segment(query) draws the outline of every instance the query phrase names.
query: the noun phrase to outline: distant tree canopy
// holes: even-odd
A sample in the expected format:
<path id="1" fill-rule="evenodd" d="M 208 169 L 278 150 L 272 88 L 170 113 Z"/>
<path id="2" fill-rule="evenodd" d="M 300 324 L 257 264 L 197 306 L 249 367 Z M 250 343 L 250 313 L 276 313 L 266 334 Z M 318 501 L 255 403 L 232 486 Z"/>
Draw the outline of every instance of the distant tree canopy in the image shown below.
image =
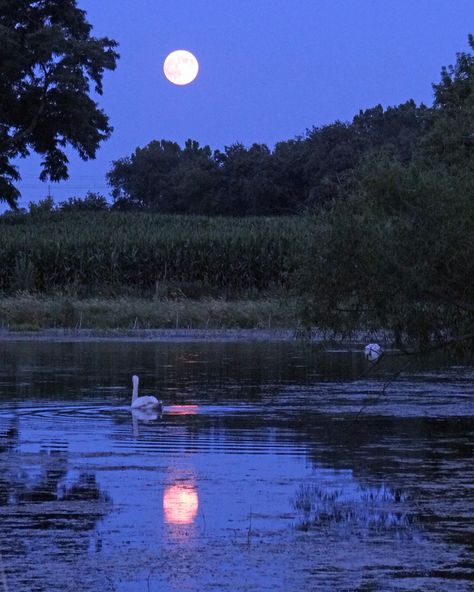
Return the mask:
<path id="1" fill-rule="evenodd" d="M 452 171 L 461 171 L 467 166 L 472 166 L 472 160 L 474 141 L 474 55 L 462 52 L 458 54 L 456 64 L 442 69 L 440 82 L 433 85 L 435 96 L 434 106 L 430 113 L 430 120 L 428 130 L 422 139 L 421 145 L 426 163 L 441 163 Z M 469 34 L 469 46 L 474 50 L 474 36 Z"/>
<path id="2" fill-rule="evenodd" d="M 11 160 L 35 152 L 43 157 L 40 179 L 56 181 L 68 178 L 67 159 L 64 149 L 69 143 L 84 160 L 94 157 L 100 143 L 112 133 L 108 118 L 90 95 L 91 83 L 95 92 L 101 95 L 104 70 L 114 70 L 118 56 L 115 50 L 118 44 L 109 38 L 96 38 L 91 35 L 92 27 L 87 21 L 85 12 L 77 7 L 76 0 L 0 0 L 0 199 L 15 208 L 19 193 L 14 184 L 21 176 Z"/>
<path id="3" fill-rule="evenodd" d="M 278 143 L 272 152 L 265 144 L 254 144 L 248 148 L 238 143 L 213 152 L 209 146 L 200 147 L 198 142 L 189 139 L 182 150 L 177 143 L 164 140 L 152 142 L 143 148 L 137 148 L 132 155 L 115 161 L 107 177 L 117 209 L 142 209 L 173 213 L 180 213 L 241 216 L 293 214 L 347 193 L 352 181 L 355 169 L 362 159 L 373 152 L 383 150 L 393 158 L 402 162 L 409 161 L 424 131 L 428 109 L 423 106 L 417 107 L 413 100 L 398 106 L 385 109 L 380 105 L 361 112 L 349 123 L 340 122 L 309 130 L 304 137 Z"/>

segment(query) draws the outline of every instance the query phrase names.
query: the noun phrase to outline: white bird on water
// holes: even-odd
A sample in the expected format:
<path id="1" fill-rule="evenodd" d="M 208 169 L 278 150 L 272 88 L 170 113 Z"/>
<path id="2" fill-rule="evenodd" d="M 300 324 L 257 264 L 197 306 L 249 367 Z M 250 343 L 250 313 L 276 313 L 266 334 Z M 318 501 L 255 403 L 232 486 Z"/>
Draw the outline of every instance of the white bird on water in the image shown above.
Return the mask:
<path id="1" fill-rule="evenodd" d="M 132 383 L 133 387 L 132 392 L 132 397 L 131 408 L 137 410 L 155 411 L 162 414 L 163 406 L 162 401 L 151 395 L 147 395 L 138 397 L 138 392 L 139 378 L 136 374 L 132 378 Z"/>
<path id="2" fill-rule="evenodd" d="M 376 343 L 370 343 L 365 346 L 364 350 L 364 354 L 366 358 L 369 362 L 375 362 L 379 360 L 383 354 L 383 351 L 380 345 Z"/>

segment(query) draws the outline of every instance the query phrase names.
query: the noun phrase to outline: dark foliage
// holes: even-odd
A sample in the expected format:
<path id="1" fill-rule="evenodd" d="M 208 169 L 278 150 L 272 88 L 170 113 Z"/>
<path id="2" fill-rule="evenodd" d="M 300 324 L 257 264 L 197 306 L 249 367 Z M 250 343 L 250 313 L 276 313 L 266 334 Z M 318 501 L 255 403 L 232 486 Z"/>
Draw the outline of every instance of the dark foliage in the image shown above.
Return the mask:
<path id="1" fill-rule="evenodd" d="M 84 198 L 72 197 L 65 201 L 59 204 L 59 209 L 66 212 L 101 211 L 106 211 L 109 207 L 108 203 L 105 197 L 100 194 L 91 192 L 88 192 Z"/>
<path id="2" fill-rule="evenodd" d="M 302 288 L 307 300 L 306 321 L 335 331 L 347 332 L 364 327 L 375 329 L 386 328 L 393 331 L 398 341 L 413 341 L 423 348 L 449 343 L 468 348 L 474 348 L 474 286 L 471 280 L 474 274 L 474 147 L 468 139 L 472 136 L 474 116 L 474 56 L 460 53 L 455 66 L 443 69 L 440 83 L 435 85 L 435 103 L 418 149 L 408 161 L 386 153 L 373 154 L 357 167 L 354 189 L 349 199 L 339 201 L 329 210 L 320 213 L 314 222 L 312 247 L 308 251 Z M 470 36 L 470 45 L 474 50 L 474 40 Z"/>
<path id="3" fill-rule="evenodd" d="M 354 172 L 361 161 L 373 152 L 383 150 L 394 159 L 403 162 L 410 160 L 424 129 L 428 109 L 423 106 L 417 107 L 412 100 L 402 105 L 384 110 L 381 106 L 361 112 L 349 123 L 338 122 L 308 131 L 305 137 L 278 143 L 272 152 L 265 144 L 254 144 L 248 148 L 238 142 L 220 151 L 212 151 L 208 146 L 200 147 L 196 141 L 188 140 L 182 150 L 178 144 L 164 140 L 152 142 L 143 148 L 139 148 L 130 156 L 114 162 L 108 178 L 117 209 L 141 209 L 170 213 L 243 216 L 296 214 L 348 194 L 352 187 Z"/>
<path id="4" fill-rule="evenodd" d="M 43 156 L 41 180 L 59 181 L 68 177 L 68 161 L 64 149 L 66 145 L 72 146 L 84 160 L 93 158 L 101 141 L 112 133 L 108 118 L 91 97 L 91 84 L 95 93 L 102 94 L 102 79 L 105 70 L 114 70 L 118 56 L 115 50 L 117 43 L 109 38 L 96 38 L 91 35 L 92 26 L 87 22 L 85 12 L 77 7 L 76 0 L 0 0 L 0 198 L 15 208 L 19 194 L 14 184 L 21 176 L 11 160 L 35 152 Z"/>

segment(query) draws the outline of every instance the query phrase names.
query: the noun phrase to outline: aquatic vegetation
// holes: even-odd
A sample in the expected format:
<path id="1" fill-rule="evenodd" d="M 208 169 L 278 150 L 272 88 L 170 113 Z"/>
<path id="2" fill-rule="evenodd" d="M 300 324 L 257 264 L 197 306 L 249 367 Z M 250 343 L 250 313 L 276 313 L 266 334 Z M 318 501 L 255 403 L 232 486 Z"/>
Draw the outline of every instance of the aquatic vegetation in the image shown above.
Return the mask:
<path id="1" fill-rule="evenodd" d="M 408 534 L 417 522 L 416 516 L 411 513 L 407 504 L 408 498 L 407 494 L 401 490 L 387 487 L 383 485 L 376 487 L 357 486 L 356 488 L 340 488 L 325 484 L 301 484 L 291 501 L 294 509 L 299 511 L 302 515 L 298 524 L 298 529 L 305 530 L 322 526 L 340 525 L 361 530 L 392 532 Z"/>

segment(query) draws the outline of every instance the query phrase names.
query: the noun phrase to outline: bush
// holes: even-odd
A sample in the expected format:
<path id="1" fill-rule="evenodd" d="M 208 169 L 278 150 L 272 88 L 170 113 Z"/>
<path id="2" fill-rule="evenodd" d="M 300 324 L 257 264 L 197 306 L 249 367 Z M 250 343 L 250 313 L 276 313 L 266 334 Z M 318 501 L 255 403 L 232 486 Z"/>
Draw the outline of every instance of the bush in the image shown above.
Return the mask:
<path id="1" fill-rule="evenodd" d="M 105 197 L 98 193 L 94 193 L 89 191 L 84 198 L 72 197 L 65 201 L 60 203 L 59 208 L 61 211 L 68 212 L 105 211 L 109 209 L 109 205 Z"/>

